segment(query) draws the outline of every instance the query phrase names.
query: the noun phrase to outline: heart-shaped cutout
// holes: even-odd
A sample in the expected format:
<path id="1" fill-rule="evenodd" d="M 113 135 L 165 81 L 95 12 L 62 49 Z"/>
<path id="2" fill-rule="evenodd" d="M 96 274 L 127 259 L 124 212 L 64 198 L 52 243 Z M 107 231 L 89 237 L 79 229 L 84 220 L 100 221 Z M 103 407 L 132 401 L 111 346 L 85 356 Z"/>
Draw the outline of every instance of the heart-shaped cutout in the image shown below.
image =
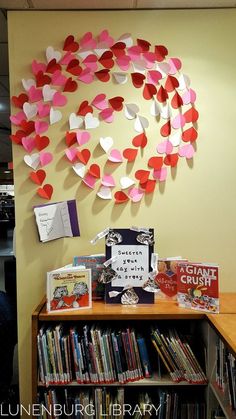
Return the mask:
<path id="1" fill-rule="evenodd" d="M 47 165 L 53 160 L 53 156 L 52 153 L 48 152 L 43 152 L 43 151 L 39 153 L 40 157 L 40 163 L 42 167 Z"/>
<path id="2" fill-rule="evenodd" d="M 96 178 L 91 175 L 88 172 L 83 179 L 84 184 L 89 187 L 89 188 L 94 189 L 96 181 Z"/>
<path id="3" fill-rule="evenodd" d="M 162 157 L 158 157 L 154 156 L 155 157 L 151 157 L 148 161 L 148 166 L 156 170 L 161 169 L 161 168 L 163 164 L 163 159 Z"/>
<path id="4" fill-rule="evenodd" d="M 77 139 L 77 135 L 76 132 L 66 132 L 66 145 L 69 147 L 76 143 Z"/>
<path id="5" fill-rule="evenodd" d="M 132 141 L 133 146 L 143 148 L 145 148 L 147 144 L 147 138 L 145 134 L 143 133 L 141 134 L 140 134 L 134 137 Z"/>
<path id="6" fill-rule="evenodd" d="M 21 141 L 24 148 L 27 152 L 31 153 L 33 149 L 34 149 L 36 144 L 35 141 L 34 137 L 23 137 Z"/>
<path id="7" fill-rule="evenodd" d="M 177 165 L 178 161 L 178 154 L 176 153 L 174 154 L 170 154 L 166 156 L 165 156 L 164 160 L 164 164 L 168 166 L 175 167 Z"/>
<path id="8" fill-rule="evenodd" d="M 122 155 L 121 155 L 120 151 L 116 149 L 112 149 L 108 158 L 108 160 L 114 163 L 119 163 L 123 161 Z"/>
<path id="9" fill-rule="evenodd" d="M 107 153 L 113 145 L 113 143 L 114 143 L 112 138 L 110 137 L 101 137 L 100 140 L 100 144 L 103 150 Z"/>
<path id="10" fill-rule="evenodd" d="M 88 113 L 93 113 L 93 109 L 92 106 L 89 106 L 89 102 L 85 100 L 81 103 L 79 108 L 77 112 L 77 115 L 84 116 Z"/>
<path id="11" fill-rule="evenodd" d="M 160 154 L 166 153 L 167 154 L 171 154 L 173 150 L 173 146 L 171 142 L 167 140 L 162 142 L 157 145 L 157 152 Z M 156 169 L 160 168 L 161 167 L 156 167 Z"/>
<path id="12" fill-rule="evenodd" d="M 76 164 L 72 166 L 72 167 L 74 171 L 79 177 L 83 178 L 85 174 L 86 168 L 86 166 L 82 163 L 76 163 Z"/>
<path id="13" fill-rule="evenodd" d="M 137 188 L 131 188 L 128 193 L 130 198 L 131 198 L 131 201 L 135 203 L 140 202 L 144 194 L 144 193 L 141 189 Z"/>
<path id="14" fill-rule="evenodd" d="M 102 82 L 108 82 L 110 79 L 110 73 L 109 75 L 110 70 L 108 69 L 104 69 L 102 70 L 96 71 L 94 74 L 96 75 L 97 79 L 101 81 Z"/>
<path id="15" fill-rule="evenodd" d="M 120 111 L 124 108 L 123 107 L 124 98 L 120 96 L 115 96 L 117 97 L 114 97 L 110 99 L 109 98 L 109 103 L 112 108 L 116 111 Z"/>
<path id="16" fill-rule="evenodd" d="M 102 178 L 102 181 L 101 182 L 103 186 L 110 187 L 114 187 L 115 185 L 115 181 L 112 175 L 108 174 L 104 174 Z"/>
<path id="17" fill-rule="evenodd" d="M 36 148 L 40 151 L 47 147 L 49 145 L 50 141 L 48 137 L 47 136 L 43 136 L 37 135 L 36 134 L 35 139 Z"/>
<path id="18" fill-rule="evenodd" d="M 143 94 L 144 99 L 149 100 L 153 98 L 153 97 L 157 92 L 157 91 L 156 87 L 152 84 L 150 84 L 146 83 L 144 87 Z"/>
<path id="19" fill-rule="evenodd" d="M 91 104 L 93 106 L 100 110 L 106 109 L 108 107 L 108 103 L 106 99 L 106 95 L 104 94 L 98 94 L 93 100 Z"/>
<path id="20" fill-rule="evenodd" d="M 41 189 L 40 187 L 37 191 L 37 194 L 42 198 L 49 200 L 50 200 L 53 193 L 53 186 L 50 184 L 45 184 Z"/>
<path id="21" fill-rule="evenodd" d="M 148 180 L 150 173 L 150 171 L 144 170 L 140 169 L 142 170 L 137 170 L 135 173 L 135 177 L 141 184 L 146 182 Z"/>
<path id="22" fill-rule="evenodd" d="M 123 151 L 123 157 L 129 161 L 127 162 L 131 162 L 135 160 L 137 155 L 138 151 L 137 149 L 128 148 Z"/>
<path id="23" fill-rule="evenodd" d="M 88 173 L 96 178 L 100 178 L 100 169 L 99 165 L 96 164 L 92 164 L 89 169 Z"/>
<path id="24" fill-rule="evenodd" d="M 87 113 L 85 116 L 85 128 L 88 129 L 93 129 L 97 128 L 100 124 L 99 120 L 96 116 L 95 118 L 92 113 Z"/>
<path id="25" fill-rule="evenodd" d="M 63 50 L 66 51 L 76 52 L 79 48 L 79 45 L 75 40 L 73 35 L 69 35 L 69 37 L 68 35 L 64 42 Z"/>
<path id="26" fill-rule="evenodd" d="M 91 137 L 89 132 L 83 131 L 78 130 L 76 134 L 77 141 L 80 146 L 81 146 L 87 143 L 90 139 L 90 137 Z"/>
<path id="27" fill-rule="evenodd" d="M 130 187 L 136 183 L 131 179 L 128 177 L 121 177 L 120 180 L 121 189 L 126 189 Z"/>
<path id="28" fill-rule="evenodd" d="M 25 102 L 28 102 L 28 95 L 24 93 L 22 93 L 18 96 L 12 96 L 12 102 L 14 106 L 22 109 Z"/>
<path id="29" fill-rule="evenodd" d="M 167 274 L 163 273 L 158 273 L 156 277 L 155 276 L 155 281 L 158 285 L 163 293 L 169 297 L 174 297 L 177 293 L 177 278 L 176 274 L 171 275 L 173 276 L 168 276 Z"/>
<path id="30" fill-rule="evenodd" d="M 30 172 L 29 176 L 31 180 L 35 183 L 39 185 L 42 185 L 46 177 L 46 172 L 44 170 L 40 169 L 35 172 Z"/>
<path id="31" fill-rule="evenodd" d="M 146 76 L 140 73 L 131 73 L 132 82 L 134 86 L 134 87 L 138 88 L 142 87 L 143 84 L 146 77 L 144 77 Z"/>
<path id="32" fill-rule="evenodd" d="M 125 202 L 129 200 L 129 197 L 122 191 L 117 191 L 114 196 L 115 200 L 116 205 L 117 204 L 120 204 Z"/>
<path id="33" fill-rule="evenodd" d="M 188 129 L 184 131 L 183 130 L 182 136 L 182 140 L 185 142 L 189 142 L 187 141 L 193 142 L 197 139 L 198 135 L 197 131 L 192 127 Z"/>
<path id="34" fill-rule="evenodd" d="M 70 148 L 65 150 L 65 154 L 69 161 L 72 162 L 76 161 L 77 159 L 77 152 L 78 152 L 77 148 Z"/>
<path id="35" fill-rule="evenodd" d="M 160 181 L 161 182 L 166 180 L 167 176 L 167 169 L 166 167 L 162 167 L 162 168 L 156 170 L 156 168 L 153 172 L 153 178 Z"/>
<path id="36" fill-rule="evenodd" d="M 24 158 L 24 162 L 30 167 L 35 170 L 36 170 L 40 163 L 40 158 L 39 153 L 35 153 L 30 155 L 25 155 Z"/>
<path id="37" fill-rule="evenodd" d="M 91 154 L 89 150 L 88 149 L 84 149 L 82 150 L 77 152 L 77 156 L 80 161 L 85 165 L 87 164 L 90 158 Z"/>
<path id="38" fill-rule="evenodd" d="M 101 186 L 98 192 L 97 191 L 97 196 L 101 198 L 101 199 L 108 200 L 112 199 L 112 195 L 111 190 L 110 188 L 105 186 Z"/>
<path id="39" fill-rule="evenodd" d="M 70 77 L 71 78 L 68 78 L 64 86 L 63 91 L 64 92 L 73 92 L 77 90 L 78 86 L 77 82 L 75 81 Z"/>

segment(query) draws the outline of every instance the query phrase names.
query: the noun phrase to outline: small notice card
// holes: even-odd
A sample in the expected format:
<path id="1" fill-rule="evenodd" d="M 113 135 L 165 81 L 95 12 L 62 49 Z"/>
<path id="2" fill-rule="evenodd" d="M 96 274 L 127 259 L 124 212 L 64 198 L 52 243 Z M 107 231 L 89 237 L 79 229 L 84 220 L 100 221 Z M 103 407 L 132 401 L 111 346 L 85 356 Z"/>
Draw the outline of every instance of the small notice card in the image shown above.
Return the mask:
<path id="1" fill-rule="evenodd" d="M 74 200 L 70 200 L 68 201 L 60 202 L 44 205 L 34 207 L 34 211 L 40 239 L 40 241 L 45 242 L 64 237 L 69 237 L 80 236 L 80 232 L 79 227 L 77 214 L 76 201 Z"/>

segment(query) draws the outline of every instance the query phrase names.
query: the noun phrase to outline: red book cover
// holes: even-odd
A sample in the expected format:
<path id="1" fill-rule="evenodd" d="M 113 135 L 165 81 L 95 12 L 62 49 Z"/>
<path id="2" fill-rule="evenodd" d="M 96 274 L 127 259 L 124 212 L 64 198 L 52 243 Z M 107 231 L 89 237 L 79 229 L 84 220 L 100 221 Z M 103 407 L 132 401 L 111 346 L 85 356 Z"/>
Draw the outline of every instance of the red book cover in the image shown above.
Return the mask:
<path id="1" fill-rule="evenodd" d="M 163 301 L 177 300 L 177 264 L 181 262 L 187 262 L 187 260 L 177 256 L 178 257 L 160 258 L 158 261 L 158 273 L 155 278 L 155 281 L 161 290 L 155 296 L 157 300 L 165 300 Z"/>
<path id="2" fill-rule="evenodd" d="M 219 269 L 217 265 L 209 264 L 185 262 L 187 263 L 179 263 L 177 266 L 177 299 L 180 307 L 183 307 L 201 311 L 206 311 L 212 313 L 219 313 Z"/>

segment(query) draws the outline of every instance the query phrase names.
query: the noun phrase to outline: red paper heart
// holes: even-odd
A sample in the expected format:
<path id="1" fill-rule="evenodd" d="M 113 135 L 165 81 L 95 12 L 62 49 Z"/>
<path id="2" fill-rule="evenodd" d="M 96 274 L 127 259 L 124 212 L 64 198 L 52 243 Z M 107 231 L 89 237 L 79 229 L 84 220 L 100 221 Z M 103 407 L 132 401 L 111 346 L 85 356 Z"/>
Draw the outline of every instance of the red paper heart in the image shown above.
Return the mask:
<path id="1" fill-rule="evenodd" d="M 148 166 L 156 170 L 161 169 L 161 168 L 163 164 L 163 159 L 162 157 L 158 157 L 154 156 L 155 157 L 151 157 L 148 161 Z"/>
<path id="2" fill-rule="evenodd" d="M 178 159 L 179 157 L 177 153 L 173 154 L 170 154 L 165 156 L 164 160 L 164 164 L 166 164 L 168 166 L 175 167 L 177 165 Z"/>
<path id="3" fill-rule="evenodd" d="M 131 76 L 134 87 L 138 88 L 142 87 L 143 84 L 145 79 L 146 78 L 144 74 L 138 73 L 131 73 Z"/>
<path id="4" fill-rule="evenodd" d="M 12 102 L 14 105 L 14 106 L 22 109 L 23 107 L 23 105 L 26 101 L 27 103 L 29 99 L 27 94 L 22 93 L 18 96 L 12 96 Z"/>
<path id="5" fill-rule="evenodd" d="M 34 121 L 29 121 L 23 120 L 20 125 L 25 133 L 26 135 L 26 136 L 31 134 L 35 129 L 35 125 Z"/>
<path id="6" fill-rule="evenodd" d="M 24 131 L 19 130 L 16 134 L 12 135 L 9 136 L 12 142 L 13 142 L 18 145 L 22 145 L 22 138 L 26 136 L 25 135 Z"/>
<path id="7" fill-rule="evenodd" d="M 72 92 L 76 91 L 78 86 L 76 81 L 74 81 L 71 77 L 69 78 L 68 78 L 66 82 L 64 87 L 63 92 Z"/>
<path id="8" fill-rule="evenodd" d="M 72 59 L 68 64 L 66 70 L 68 72 L 73 75 L 78 76 L 81 74 L 82 70 L 82 69 L 79 65 L 79 60 L 75 59 Z"/>
<path id="9" fill-rule="evenodd" d="M 165 88 L 167 92 L 171 92 L 175 90 L 179 85 L 179 83 L 177 79 L 173 76 L 168 75 L 168 76 L 165 83 Z"/>
<path id="10" fill-rule="evenodd" d="M 185 142 L 189 142 L 187 141 L 193 142 L 197 139 L 198 135 L 197 131 L 192 127 L 188 129 L 184 131 L 183 130 L 182 136 L 182 140 Z"/>
<path id="11" fill-rule="evenodd" d="M 74 42 L 74 37 L 73 35 L 69 35 L 65 40 L 63 48 L 64 51 L 68 51 L 75 52 L 79 49 L 79 45 L 75 40 Z"/>
<path id="12" fill-rule="evenodd" d="M 93 107 L 88 105 L 89 102 L 85 100 L 81 103 L 79 108 L 77 112 L 77 115 L 84 116 L 88 113 L 93 113 Z"/>
<path id="13" fill-rule="evenodd" d="M 166 137 L 170 135 L 171 131 L 171 125 L 170 121 L 166 121 L 168 122 L 162 126 L 160 132 L 163 137 Z"/>
<path id="14" fill-rule="evenodd" d="M 47 136 L 43 136 L 37 135 L 35 137 L 36 148 L 40 151 L 47 147 L 49 145 L 50 141 L 48 137 Z"/>
<path id="15" fill-rule="evenodd" d="M 111 69 L 114 66 L 113 55 L 112 51 L 105 51 L 99 59 L 100 64 L 107 69 Z"/>
<path id="16" fill-rule="evenodd" d="M 150 84 L 146 83 L 144 87 L 143 94 L 144 99 L 148 100 L 152 99 L 152 98 L 157 92 L 157 91 L 156 87 L 152 84 Z"/>
<path id="17" fill-rule="evenodd" d="M 121 56 L 125 55 L 125 52 L 126 44 L 122 42 L 118 42 L 112 46 L 111 49 L 114 55 L 118 58 Z"/>
<path id="18" fill-rule="evenodd" d="M 51 77 L 45 74 L 41 71 L 39 71 L 36 76 L 36 85 L 37 87 L 41 87 L 47 84 L 50 84 L 51 82 Z"/>
<path id="19" fill-rule="evenodd" d="M 110 70 L 108 69 L 103 69 L 98 71 L 97 71 L 94 73 L 99 80 L 103 82 L 108 82 L 110 79 L 110 73 L 109 75 Z"/>
<path id="20" fill-rule="evenodd" d="M 86 165 L 90 158 L 91 154 L 89 150 L 88 149 L 84 149 L 82 150 L 77 152 L 77 156 L 80 161 L 84 164 Z"/>
<path id="21" fill-rule="evenodd" d="M 45 184 L 41 189 L 40 187 L 37 191 L 37 194 L 42 198 L 50 200 L 51 197 L 53 193 L 53 186 L 50 184 Z"/>
<path id="22" fill-rule="evenodd" d="M 141 170 L 143 169 L 136 171 L 135 173 L 135 177 L 141 184 L 147 182 L 148 179 L 150 174 L 150 171 L 146 170 Z"/>
<path id="23" fill-rule="evenodd" d="M 59 70 L 60 72 L 61 68 L 61 65 L 58 63 L 57 62 L 55 58 L 50 61 L 49 62 L 47 65 L 46 72 L 52 74 L 56 71 Z"/>
<path id="24" fill-rule="evenodd" d="M 148 193 L 152 193 L 155 189 L 156 185 L 156 181 L 152 179 L 149 179 L 145 182 L 140 182 L 140 185 L 143 190 L 148 194 Z"/>
<path id="25" fill-rule="evenodd" d="M 155 50 L 156 58 L 158 62 L 162 62 L 165 58 L 168 53 L 168 51 L 166 47 L 162 45 L 157 45 L 156 47 L 155 45 Z"/>
<path id="26" fill-rule="evenodd" d="M 197 110 L 195 108 L 191 107 L 188 111 L 185 112 L 183 116 L 184 116 L 187 123 L 192 122 L 194 123 L 195 122 L 198 120 L 199 114 Z"/>
<path id="27" fill-rule="evenodd" d="M 150 51 L 149 50 L 149 49 L 151 45 L 152 44 L 147 41 L 142 39 L 137 39 L 137 45 L 141 47 L 142 48 L 142 52 Z"/>
<path id="28" fill-rule="evenodd" d="M 66 145 L 69 147 L 77 142 L 76 132 L 67 132 L 66 135 Z"/>
<path id="29" fill-rule="evenodd" d="M 145 147 L 147 144 L 147 138 L 145 134 L 143 133 L 142 133 L 138 135 L 133 138 L 132 142 L 133 146 L 138 147 L 145 148 Z"/>
<path id="30" fill-rule="evenodd" d="M 176 295 L 177 291 L 177 278 L 176 274 L 174 274 L 171 276 L 169 276 L 163 273 L 158 273 L 156 277 L 155 276 L 155 281 L 159 286 L 161 291 L 169 297 L 172 297 Z"/>
<path id="31" fill-rule="evenodd" d="M 44 170 L 40 169 L 35 172 L 30 172 L 29 176 L 31 180 L 35 183 L 39 185 L 43 185 L 42 184 L 44 181 L 46 177 L 46 172 Z"/>
<path id="32" fill-rule="evenodd" d="M 129 161 L 127 162 L 131 162 L 134 161 L 137 155 L 138 151 L 137 149 L 128 148 L 123 151 L 123 157 L 127 159 Z"/>
<path id="33" fill-rule="evenodd" d="M 121 111 L 123 109 L 123 105 L 124 99 L 123 97 L 117 96 L 118 97 L 114 97 L 110 99 L 109 98 L 109 103 L 114 110 L 117 111 Z"/>
<path id="34" fill-rule="evenodd" d="M 92 164 L 89 169 L 89 174 L 95 177 L 96 178 L 100 178 L 100 169 L 99 165 L 95 164 Z"/>
<path id="35" fill-rule="evenodd" d="M 171 102 L 171 106 L 175 109 L 176 109 L 180 108 L 183 104 L 183 101 L 181 96 L 176 92 L 172 98 Z"/>
<path id="36" fill-rule="evenodd" d="M 117 191 L 114 196 L 115 200 L 116 205 L 117 204 L 120 204 L 125 202 L 129 200 L 129 197 L 122 191 Z"/>
<path id="37" fill-rule="evenodd" d="M 158 91 L 157 93 L 157 97 L 156 95 L 158 101 L 161 103 L 167 102 L 166 101 L 168 97 L 168 94 L 166 90 L 162 87 L 164 86 L 161 86 Z"/>

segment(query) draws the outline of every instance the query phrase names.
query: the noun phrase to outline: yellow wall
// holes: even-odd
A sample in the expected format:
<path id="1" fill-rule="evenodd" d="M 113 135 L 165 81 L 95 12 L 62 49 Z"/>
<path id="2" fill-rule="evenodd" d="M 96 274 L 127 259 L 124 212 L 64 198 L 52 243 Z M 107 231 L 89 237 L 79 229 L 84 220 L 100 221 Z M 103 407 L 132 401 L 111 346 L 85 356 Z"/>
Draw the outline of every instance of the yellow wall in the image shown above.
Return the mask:
<path id="1" fill-rule="evenodd" d="M 30 64 L 33 59 L 44 60 L 44 50 L 50 45 L 60 49 L 65 38 L 70 33 L 79 37 L 89 29 L 96 35 L 106 27 L 115 38 L 130 30 L 134 38 L 145 38 L 153 44 L 165 44 L 169 49 L 169 55 L 180 57 L 183 62 L 184 73 L 190 75 L 193 87 L 198 93 L 197 107 L 200 113 L 199 128 L 199 137 L 196 156 L 192 166 L 182 158 L 176 171 L 169 175 L 166 185 L 157 190 L 153 196 L 149 196 L 140 204 L 114 206 L 113 202 L 104 202 L 95 198 L 95 194 L 79 184 L 78 180 L 63 157 L 65 131 L 68 127 L 68 114 L 76 110 L 83 99 L 91 99 L 98 93 L 105 92 L 108 96 L 123 95 L 128 102 L 139 101 L 143 114 L 147 114 L 149 104 L 142 99 L 141 93 L 130 85 L 116 86 L 111 83 L 94 83 L 89 86 L 81 85 L 76 94 L 68 94 L 69 102 L 61 125 L 50 127 L 51 150 L 56 152 L 54 162 L 46 170 L 55 187 L 53 201 L 68 199 L 76 197 L 80 220 L 81 238 L 63 239 L 45 244 L 39 243 L 33 214 L 32 206 L 42 202 L 35 194 L 35 187 L 27 178 L 30 169 L 23 163 L 23 151 L 20 147 L 14 146 L 14 166 L 16 201 L 18 296 L 19 362 L 20 371 L 21 401 L 27 404 L 30 399 L 31 355 L 30 340 L 32 311 L 45 293 L 45 275 L 47 271 L 70 262 L 74 254 L 103 251 L 102 241 L 94 250 L 88 242 L 95 234 L 106 226 L 125 227 L 132 225 L 150 225 L 156 228 L 158 253 L 163 256 L 180 254 L 192 260 L 213 261 L 218 262 L 221 268 L 220 287 L 222 291 L 236 291 L 233 259 L 235 248 L 236 224 L 235 220 L 236 208 L 235 168 L 236 145 L 235 132 L 236 55 L 235 50 L 236 28 L 236 10 L 205 10 L 179 11 L 43 12 L 9 12 L 9 35 L 11 94 L 18 94 L 21 90 L 21 79 L 31 77 Z M 93 135 L 94 142 L 102 135 L 112 135 L 120 149 L 135 134 L 124 117 L 116 115 L 116 121 L 113 125 L 103 124 Z M 154 128 L 153 123 L 149 133 L 153 149 L 156 143 Z M 124 172 L 122 166 L 115 170 L 117 181 Z"/>

